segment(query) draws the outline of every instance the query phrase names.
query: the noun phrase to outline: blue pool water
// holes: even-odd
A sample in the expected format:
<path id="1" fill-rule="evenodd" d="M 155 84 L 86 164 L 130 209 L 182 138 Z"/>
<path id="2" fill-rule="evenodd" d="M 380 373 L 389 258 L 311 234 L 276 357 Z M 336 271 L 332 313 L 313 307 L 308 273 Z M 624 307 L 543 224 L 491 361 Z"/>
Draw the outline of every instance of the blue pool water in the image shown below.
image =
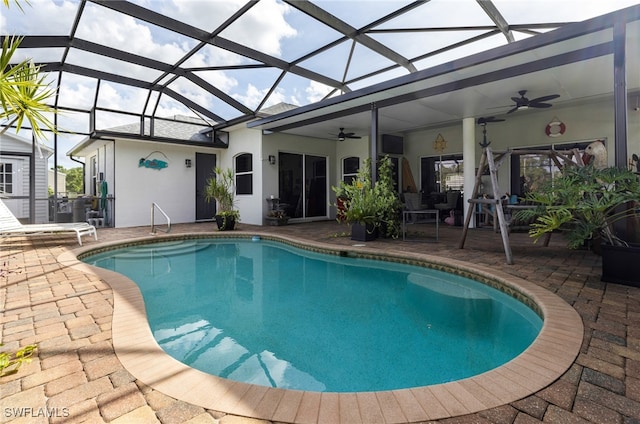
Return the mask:
<path id="1" fill-rule="evenodd" d="M 519 301 L 491 287 L 459 276 L 415 266 L 314 253 L 271 241 L 236 239 L 201 239 L 149 244 L 115 250 L 85 258 L 85 262 L 124 274 L 137 283 L 143 295 L 151 329 L 160 346 L 170 355 L 194 368 L 229 379 L 260 385 L 292 389 L 339 392 L 388 390 L 435 384 L 470 377 L 504 364 L 526 349 L 539 333 L 543 322 L 538 315 Z"/>

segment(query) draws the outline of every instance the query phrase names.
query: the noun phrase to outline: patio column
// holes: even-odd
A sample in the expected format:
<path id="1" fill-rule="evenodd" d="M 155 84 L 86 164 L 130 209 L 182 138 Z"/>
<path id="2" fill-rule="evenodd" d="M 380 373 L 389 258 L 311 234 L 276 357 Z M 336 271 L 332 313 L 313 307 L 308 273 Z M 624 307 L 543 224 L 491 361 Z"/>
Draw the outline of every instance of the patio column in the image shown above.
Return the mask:
<path id="1" fill-rule="evenodd" d="M 371 168 L 371 178 L 372 186 L 375 186 L 377 179 L 377 165 L 378 150 L 377 146 L 378 130 L 378 109 L 376 104 L 372 102 L 371 107 L 371 117 L 370 140 L 370 146 Z"/>
<path id="2" fill-rule="evenodd" d="M 614 131 L 615 137 L 614 143 L 615 149 L 615 161 L 614 166 L 622 168 L 626 168 L 628 159 L 627 146 L 628 128 L 627 115 L 628 111 L 627 100 L 626 54 L 626 22 L 618 22 L 613 26 L 614 62 L 614 122 L 615 127 Z"/>
<path id="3" fill-rule="evenodd" d="M 475 118 L 468 117 L 463 119 L 462 123 L 463 141 L 463 171 L 464 183 L 463 204 L 464 216 L 466 217 L 469 208 L 475 206 L 469 203 L 468 200 L 472 193 L 475 183 L 476 175 L 475 148 L 476 144 L 475 137 Z M 471 219 L 469 226 L 471 228 L 475 228 L 475 219 Z"/>

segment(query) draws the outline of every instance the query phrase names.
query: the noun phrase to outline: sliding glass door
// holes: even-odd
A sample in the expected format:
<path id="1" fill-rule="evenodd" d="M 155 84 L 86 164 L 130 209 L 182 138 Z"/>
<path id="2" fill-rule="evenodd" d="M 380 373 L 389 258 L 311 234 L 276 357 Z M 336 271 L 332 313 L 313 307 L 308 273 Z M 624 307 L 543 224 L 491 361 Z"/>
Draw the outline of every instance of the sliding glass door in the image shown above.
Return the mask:
<path id="1" fill-rule="evenodd" d="M 292 219 L 328 218 L 328 199 L 327 158 L 319 156 L 280 152 L 278 161 L 279 167 L 279 195 L 281 204 L 285 204 L 287 213 Z"/>

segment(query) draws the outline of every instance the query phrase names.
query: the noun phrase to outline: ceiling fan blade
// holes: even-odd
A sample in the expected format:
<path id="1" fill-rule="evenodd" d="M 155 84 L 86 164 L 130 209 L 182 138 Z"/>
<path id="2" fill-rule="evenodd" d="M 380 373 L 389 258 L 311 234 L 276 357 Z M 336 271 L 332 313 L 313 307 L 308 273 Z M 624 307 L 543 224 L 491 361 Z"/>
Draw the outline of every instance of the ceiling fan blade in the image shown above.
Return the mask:
<path id="1" fill-rule="evenodd" d="M 530 100 L 530 104 L 533 103 L 540 103 L 555 99 L 561 96 L 558 94 L 551 94 L 553 95 L 549 95 L 540 97 Z"/>
<path id="2" fill-rule="evenodd" d="M 524 101 L 525 102 L 529 100 L 523 97 L 511 97 L 511 100 L 517 104 L 518 104 Z"/>
<path id="3" fill-rule="evenodd" d="M 484 125 L 488 123 L 498 122 L 502 122 L 506 120 L 505 119 L 499 118 L 493 117 L 495 116 L 492 116 L 488 117 L 482 117 L 478 118 L 477 123 L 479 125 Z"/>
<path id="4" fill-rule="evenodd" d="M 508 111 L 507 113 L 509 114 L 518 110 L 519 108 L 519 106 L 515 106 L 515 107 Z"/>
<path id="5" fill-rule="evenodd" d="M 347 133 L 346 138 L 351 139 L 360 139 L 361 137 L 362 136 L 358 136 L 353 134 L 350 135 L 348 134 Z"/>
<path id="6" fill-rule="evenodd" d="M 546 103 L 533 103 L 533 102 L 528 105 L 528 106 L 532 108 L 547 108 L 552 107 L 552 104 Z"/>

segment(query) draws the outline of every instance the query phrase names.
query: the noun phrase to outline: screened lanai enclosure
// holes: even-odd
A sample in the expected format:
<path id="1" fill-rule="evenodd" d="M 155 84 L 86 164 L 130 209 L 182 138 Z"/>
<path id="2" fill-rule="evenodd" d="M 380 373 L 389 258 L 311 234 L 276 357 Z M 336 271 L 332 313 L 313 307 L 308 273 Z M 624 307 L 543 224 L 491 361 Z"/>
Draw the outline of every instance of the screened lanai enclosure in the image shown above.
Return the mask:
<path id="1" fill-rule="evenodd" d="M 46 115 L 58 129 L 37 140 L 26 124 L 16 135 L 32 144 L 28 152 L 14 150 L 4 135 L 0 145 L 0 193 L 3 198 L 23 202 L 18 217 L 26 223 L 44 219 L 35 211 L 48 210 L 47 220 L 84 219 L 83 210 L 108 211 L 119 199 L 104 173 L 122 170 L 105 159 L 113 139 L 210 149 L 220 159 L 236 140 L 238 131 L 255 130 L 261 135 L 243 149 L 260 159 L 262 138 L 274 133 L 291 135 L 296 141 L 273 156 L 277 172 L 270 173 L 265 154 L 265 168 L 247 168 L 258 175 L 250 181 L 255 185 L 270 176 L 295 217 L 325 216 L 330 195 L 329 180 L 349 179 L 355 169 L 336 170 L 343 162 L 352 165 L 355 154 L 325 155 L 295 147 L 324 140 L 338 143 L 342 132 L 376 141 L 379 134 L 403 134 L 489 115 L 506 115 L 525 105 L 521 100 L 553 100 L 554 108 L 609 96 L 615 109 L 616 161 L 627 161 L 626 115 L 640 92 L 637 39 L 640 11 L 638 0 L 592 1 L 433 0 L 409 1 L 395 0 L 311 1 L 304 0 L 210 1 L 17 0 L 1 7 L 1 38 L 20 36 L 11 65 L 30 58 L 55 94 L 45 101 L 58 112 Z M 437 162 L 443 176 L 423 177 L 430 189 L 462 187 L 462 151 L 416 159 L 415 164 Z M 81 168 L 85 176 L 76 190 L 56 190 L 58 174 L 54 172 L 46 190 L 36 183 L 38 175 L 57 168 Z M 73 155 L 75 146 L 91 141 L 106 153 L 93 159 Z M 241 190 L 259 195 L 263 204 L 270 188 L 253 189 L 246 173 Z M 624 11 L 583 28 L 576 23 L 620 10 Z M 575 80 L 575 68 L 589 66 L 591 71 L 580 85 Z M 7 133 L 16 133 L 16 124 L 9 116 L 1 122 Z M 19 173 L 22 185 L 18 191 L 12 183 Z M 375 156 L 375 141 L 368 153 Z M 79 199 L 74 217 L 74 196 Z"/>

